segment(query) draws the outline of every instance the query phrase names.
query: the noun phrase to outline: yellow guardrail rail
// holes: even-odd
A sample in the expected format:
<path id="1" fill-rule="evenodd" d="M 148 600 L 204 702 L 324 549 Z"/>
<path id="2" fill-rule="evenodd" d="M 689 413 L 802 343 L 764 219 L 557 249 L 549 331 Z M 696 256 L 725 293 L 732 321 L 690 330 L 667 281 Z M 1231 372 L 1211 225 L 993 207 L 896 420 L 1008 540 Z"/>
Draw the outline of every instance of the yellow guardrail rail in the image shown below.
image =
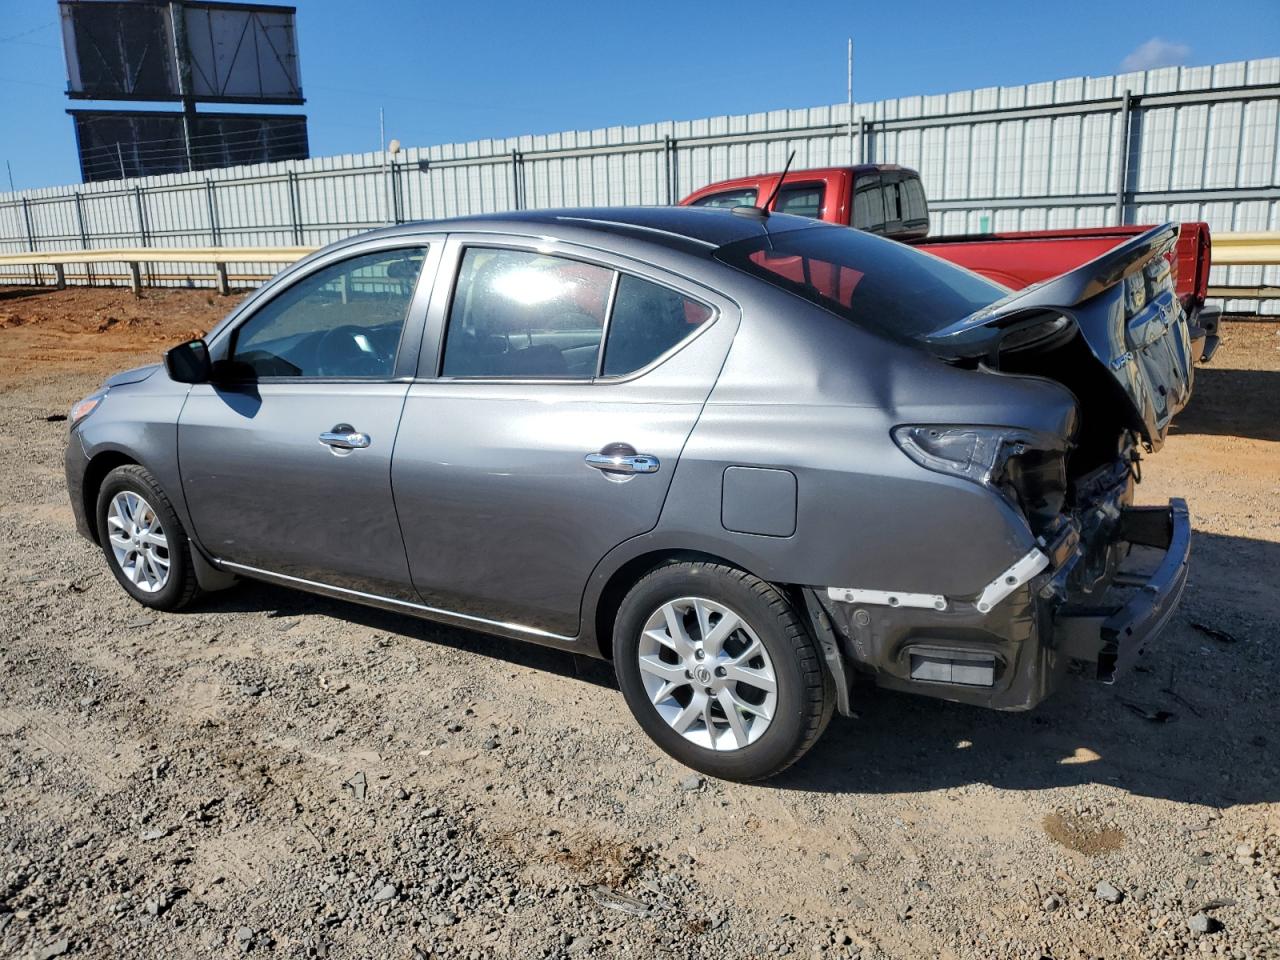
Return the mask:
<path id="1" fill-rule="evenodd" d="M 296 246 L 292 247 L 194 247 L 190 248 L 144 247 L 59 251 L 39 251 L 0 254 L 0 265 L 60 264 L 80 263 L 179 262 L 216 263 L 239 262 L 293 262 L 315 251 L 317 247 Z"/>
<path id="2" fill-rule="evenodd" d="M 140 263 L 205 263 L 215 265 L 219 291 L 229 293 L 228 263 L 293 263 L 320 248 L 307 246 L 271 247 L 139 247 L 60 251 L 36 251 L 0 254 L 0 266 L 53 265 L 58 288 L 65 286 L 65 265 L 73 264 L 118 263 L 128 266 L 130 283 L 135 293 L 140 293 L 142 285 Z"/>
<path id="3" fill-rule="evenodd" d="M 1212 265 L 1217 266 L 1246 265 L 1280 265 L 1280 230 L 1271 232 L 1244 232 L 1215 234 L 1211 234 L 1212 254 Z"/>

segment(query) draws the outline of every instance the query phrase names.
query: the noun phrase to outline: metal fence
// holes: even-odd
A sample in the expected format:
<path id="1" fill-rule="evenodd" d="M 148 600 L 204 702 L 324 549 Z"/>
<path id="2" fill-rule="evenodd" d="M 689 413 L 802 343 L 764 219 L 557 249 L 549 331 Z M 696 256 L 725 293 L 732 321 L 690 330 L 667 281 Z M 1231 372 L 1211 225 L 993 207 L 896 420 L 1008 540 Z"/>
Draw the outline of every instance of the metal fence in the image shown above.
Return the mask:
<path id="1" fill-rule="evenodd" d="M 141 247 L 318 245 L 385 223 L 524 208 L 670 203 L 712 181 L 780 168 L 794 149 L 796 168 L 871 161 L 896 163 L 919 169 L 928 192 L 935 235 L 1202 219 L 1218 232 L 1280 230 L 1280 57 L 1202 67 L 1176 67 L 1098 78 L 1080 78 L 858 104 L 833 106 L 412 148 L 394 157 L 370 153 L 0 194 L 0 252 Z M 1244 294 L 1225 301 L 1228 311 L 1280 314 L 1280 267 L 1215 267 L 1211 284 Z M 151 284 L 210 285 L 216 280 L 208 263 L 146 264 Z M 232 280 L 255 280 L 274 271 L 271 263 L 230 264 Z M 0 267 L 0 281 L 31 282 L 44 268 Z M 69 281 L 124 279 L 86 270 Z"/>

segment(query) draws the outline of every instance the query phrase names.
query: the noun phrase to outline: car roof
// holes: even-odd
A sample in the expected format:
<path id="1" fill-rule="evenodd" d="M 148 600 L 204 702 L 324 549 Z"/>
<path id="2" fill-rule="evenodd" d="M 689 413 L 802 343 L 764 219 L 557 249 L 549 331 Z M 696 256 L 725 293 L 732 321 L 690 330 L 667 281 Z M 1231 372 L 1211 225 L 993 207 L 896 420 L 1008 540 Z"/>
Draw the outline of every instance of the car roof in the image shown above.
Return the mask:
<path id="1" fill-rule="evenodd" d="M 431 231 L 458 233 L 507 233 L 571 240 L 582 240 L 593 234 L 645 242 L 705 257 L 717 248 L 730 243 L 761 236 L 765 233 L 765 223 L 755 217 L 738 215 L 728 209 L 672 206 L 573 208 L 521 211 L 408 223 L 363 234 L 358 239 L 366 239 L 376 236 L 396 236 Z M 783 214 L 771 214 L 766 221 L 771 233 L 828 226 L 807 218 Z"/>

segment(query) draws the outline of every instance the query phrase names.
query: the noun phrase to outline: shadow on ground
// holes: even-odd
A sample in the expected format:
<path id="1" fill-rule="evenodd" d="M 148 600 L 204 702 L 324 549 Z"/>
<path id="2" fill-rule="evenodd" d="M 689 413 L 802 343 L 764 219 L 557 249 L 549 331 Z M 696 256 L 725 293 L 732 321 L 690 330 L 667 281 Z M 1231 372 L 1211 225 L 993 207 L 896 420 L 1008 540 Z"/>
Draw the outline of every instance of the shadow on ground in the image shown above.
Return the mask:
<path id="1" fill-rule="evenodd" d="M 1255 598 L 1229 594 L 1233 562 L 1280 572 L 1280 544 L 1200 533 L 1195 537 L 1192 576 L 1181 612 L 1133 672 L 1107 687 L 1083 676 L 1069 677 L 1060 691 L 1030 713 L 1001 713 L 917 696 L 888 693 L 862 683 L 855 693 L 857 719 L 837 718 L 808 756 L 768 786 L 785 789 L 846 793 L 892 793 L 942 789 L 982 783 L 1009 789 L 1043 789 L 1092 782 L 1107 783 L 1138 795 L 1217 806 L 1280 801 L 1280 719 L 1272 706 L 1280 700 L 1280 664 L 1272 647 L 1277 590 L 1264 584 Z M 461 651 L 568 677 L 596 687 L 600 696 L 617 697 L 610 665 L 596 659 L 417 620 L 396 614 L 262 584 L 247 583 L 232 591 L 209 596 L 198 608 L 208 612 L 267 611 L 274 616 L 325 615 L 403 637 L 445 645 Z"/>
<path id="2" fill-rule="evenodd" d="M 1196 371 L 1193 397 L 1188 406 L 1173 422 L 1171 432 L 1175 434 L 1220 435 L 1270 441 L 1280 441 L 1280 372 L 1267 370 L 1230 369 L 1211 366 L 1199 366 Z"/>
<path id="3" fill-rule="evenodd" d="M 48 294 L 55 291 L 55 287 L 47 286 L 43 287 L 37 286 L 0 286 L 0 302 L 22 299 Z"/>

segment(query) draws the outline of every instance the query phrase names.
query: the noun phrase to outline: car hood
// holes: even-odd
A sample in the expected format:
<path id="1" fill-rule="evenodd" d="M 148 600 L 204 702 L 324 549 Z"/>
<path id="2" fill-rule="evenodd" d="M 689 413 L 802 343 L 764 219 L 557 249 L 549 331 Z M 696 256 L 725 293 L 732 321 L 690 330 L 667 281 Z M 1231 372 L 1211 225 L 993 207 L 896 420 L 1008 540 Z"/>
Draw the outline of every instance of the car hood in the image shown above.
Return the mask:
<path id="1" fill-rule="evenodd" d="M 1163 441 L 1172 417 L 1186 405 L 1192 391 L 1193 369 L 1188 320 L 1173 289 L 1172 264 L 1179 227 L 1171 223 L 1152 229 L 1069 272 L 1014 293 L 920 338 L 933 353 L 950 360 L 986 359 L 996 367 L 1007 352 L 1054 348 L 1079 332 L 1093 357 L 1117 382 L 1128 402 L 1118 413 L 1154 448 Z"/>
<path id="2" fill-rule="evenodd" d="M 113 375 L 105 381 L 105 387 L 115 387 L 143 381 L 162 368 L 162 364 L 154 363 L 123 371 Z"/>

